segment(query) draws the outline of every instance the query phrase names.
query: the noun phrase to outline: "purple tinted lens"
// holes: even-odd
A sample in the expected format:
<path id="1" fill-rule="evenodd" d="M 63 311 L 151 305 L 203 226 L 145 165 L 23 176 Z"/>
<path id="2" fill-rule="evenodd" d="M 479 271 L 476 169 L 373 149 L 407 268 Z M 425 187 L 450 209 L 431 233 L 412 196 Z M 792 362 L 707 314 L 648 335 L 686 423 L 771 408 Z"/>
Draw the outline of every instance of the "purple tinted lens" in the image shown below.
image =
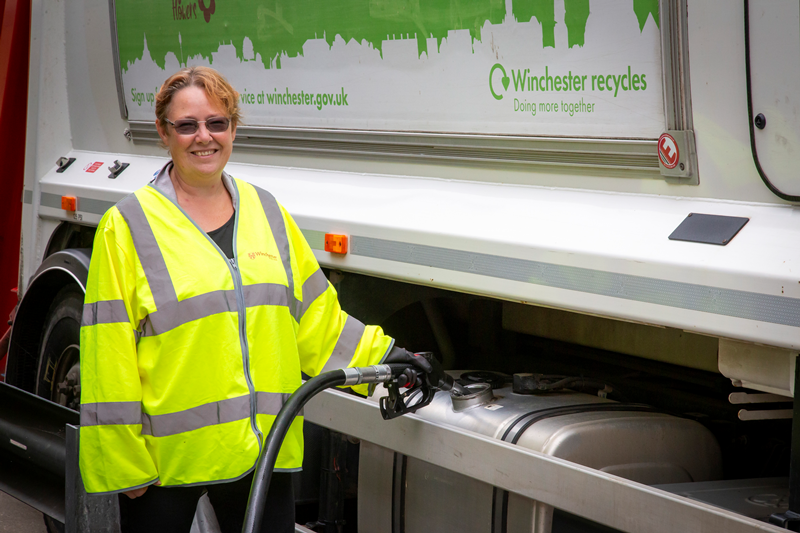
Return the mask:
<path id="1" fill-rule="evenodd" d="M 194 134 L 198 131 L 200 122 L 204 122 L 208 131 L 214 133 L 218 133 L 226 131 L 229 127 L 230 121 L 228 118 L 222 117 L 218 117 L 199 122 L 193 119 L 189 119 L 179 120 L 174 122 L 174 128 L 177 133 L 184 135 L 189 135 Z"/>
<path id="2" fill-rule="evenodd" d="M 174 128 L 176 132 L 183 135 L 187 135 L 196 133 L 199 128 L 199 123 L 195 120 L 188 119 L 186 120 L 179 120 L 174 123 Z"/>
<path id="3" fill-rule="evenodd" d="M 206 121 L 206 127 L 210 133 L 211 132 L 217 133 L 226 131 L 228 129 L 230 121 L 227 118 L 221 117 L 219 118 L 213 118 Z"/>

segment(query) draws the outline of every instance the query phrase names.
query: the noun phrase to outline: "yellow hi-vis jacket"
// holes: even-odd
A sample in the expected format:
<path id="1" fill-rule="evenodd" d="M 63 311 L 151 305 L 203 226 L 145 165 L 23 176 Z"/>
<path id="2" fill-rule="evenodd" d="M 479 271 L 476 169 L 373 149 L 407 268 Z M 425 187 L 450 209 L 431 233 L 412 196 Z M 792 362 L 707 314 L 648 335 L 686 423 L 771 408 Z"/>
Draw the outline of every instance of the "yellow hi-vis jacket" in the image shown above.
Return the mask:
<path id="1" fill-rule="evenodd" d="M 214 242 L 180 209 L 168 175 L 169 163 L 152 183 L 128 196 L 105 214 L 97 230 L 89 273 L 81 331 L 81 392 L 80 469 L 87 492 L 96 493 L 126 491 L 161 481 L 162 486 L 223 482 L 240 478 L 253 469 L 263 441 L 285 400 L 301 385 L 301 371 L 312 376 L 335 368 L 379 364 L 394 344 L 377 326 L 366 326 L 342 311 L 337 298 L 295 222 L 268 192 L 222 174 L 235 208 L 234 260 L 228 260 Z M 277 461 L 276 470 L 291 471 L 301 469 L 303 452 L 302 417 L 297 417 L 287 435 Z"/>

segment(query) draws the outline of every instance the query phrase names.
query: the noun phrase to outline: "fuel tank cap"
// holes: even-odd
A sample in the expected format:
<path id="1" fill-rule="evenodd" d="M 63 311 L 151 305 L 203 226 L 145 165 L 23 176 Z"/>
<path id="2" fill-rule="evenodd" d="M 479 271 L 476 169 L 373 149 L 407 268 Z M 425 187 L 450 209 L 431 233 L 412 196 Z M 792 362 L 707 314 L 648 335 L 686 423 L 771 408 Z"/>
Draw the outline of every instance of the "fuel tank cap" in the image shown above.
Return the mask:
<path id="1" fill-rule="evenodd" d="M 488 404 L 492 401 L 493 397 L 492 388 L 490 384 L 486 383 L 474 383 L 463 386 L 466 390 L 466 394 L 458 394 L 452 391 L 450 394 L 454 412 L 461 412 L 476 407 Z"/>

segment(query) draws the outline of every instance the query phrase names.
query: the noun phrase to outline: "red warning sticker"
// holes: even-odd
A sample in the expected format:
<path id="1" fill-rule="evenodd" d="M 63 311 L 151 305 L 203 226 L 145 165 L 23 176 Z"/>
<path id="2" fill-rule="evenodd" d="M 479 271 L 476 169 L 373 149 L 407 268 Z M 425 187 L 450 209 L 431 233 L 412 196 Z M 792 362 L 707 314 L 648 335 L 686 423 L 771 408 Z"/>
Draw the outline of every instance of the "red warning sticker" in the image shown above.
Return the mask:
<path id="1" fill-rule="evenodd" d="M 659 158 L 663 166 L 668 169 L 672 169 L 676 167 L 679 161 L 679 150 L 678 145 L 674 138 L 669 133 L 663 133 L 660 137 L 658 143 L 658 148 Z"/>
<path id="2" fill-rule="evenodd" d="M 103 164 L 103 162 L 102 162 L 97 161 L 87 165 L 84 167 L 84 171 L 88 173 L 93 173 L 97 171 Z"/>

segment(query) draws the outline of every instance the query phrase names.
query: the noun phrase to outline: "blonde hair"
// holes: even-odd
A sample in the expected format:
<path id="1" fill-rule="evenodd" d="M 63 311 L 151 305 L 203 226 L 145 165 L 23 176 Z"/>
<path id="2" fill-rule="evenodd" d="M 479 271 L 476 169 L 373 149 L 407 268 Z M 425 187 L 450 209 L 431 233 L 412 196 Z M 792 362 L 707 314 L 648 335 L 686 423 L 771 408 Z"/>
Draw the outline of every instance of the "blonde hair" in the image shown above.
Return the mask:
<path id="1" fill-rule="evenodd" d="M 156 116 L 159 126 L 163 129 L 167 128 L 167 117 L 172 100 L 179 91 L 190 86 L 194 86 L 202 89 L 212 103 L 221 109 L 230 117 L 231 123 L 234 128 L 243 121 L 239 102 L 239 94 L 229 83 L 224 76 L 217 71 L 209 67 L 199 66 L 194 66 L 182 69 L 168 78 L 162 85 L 156 97 Z"/>

